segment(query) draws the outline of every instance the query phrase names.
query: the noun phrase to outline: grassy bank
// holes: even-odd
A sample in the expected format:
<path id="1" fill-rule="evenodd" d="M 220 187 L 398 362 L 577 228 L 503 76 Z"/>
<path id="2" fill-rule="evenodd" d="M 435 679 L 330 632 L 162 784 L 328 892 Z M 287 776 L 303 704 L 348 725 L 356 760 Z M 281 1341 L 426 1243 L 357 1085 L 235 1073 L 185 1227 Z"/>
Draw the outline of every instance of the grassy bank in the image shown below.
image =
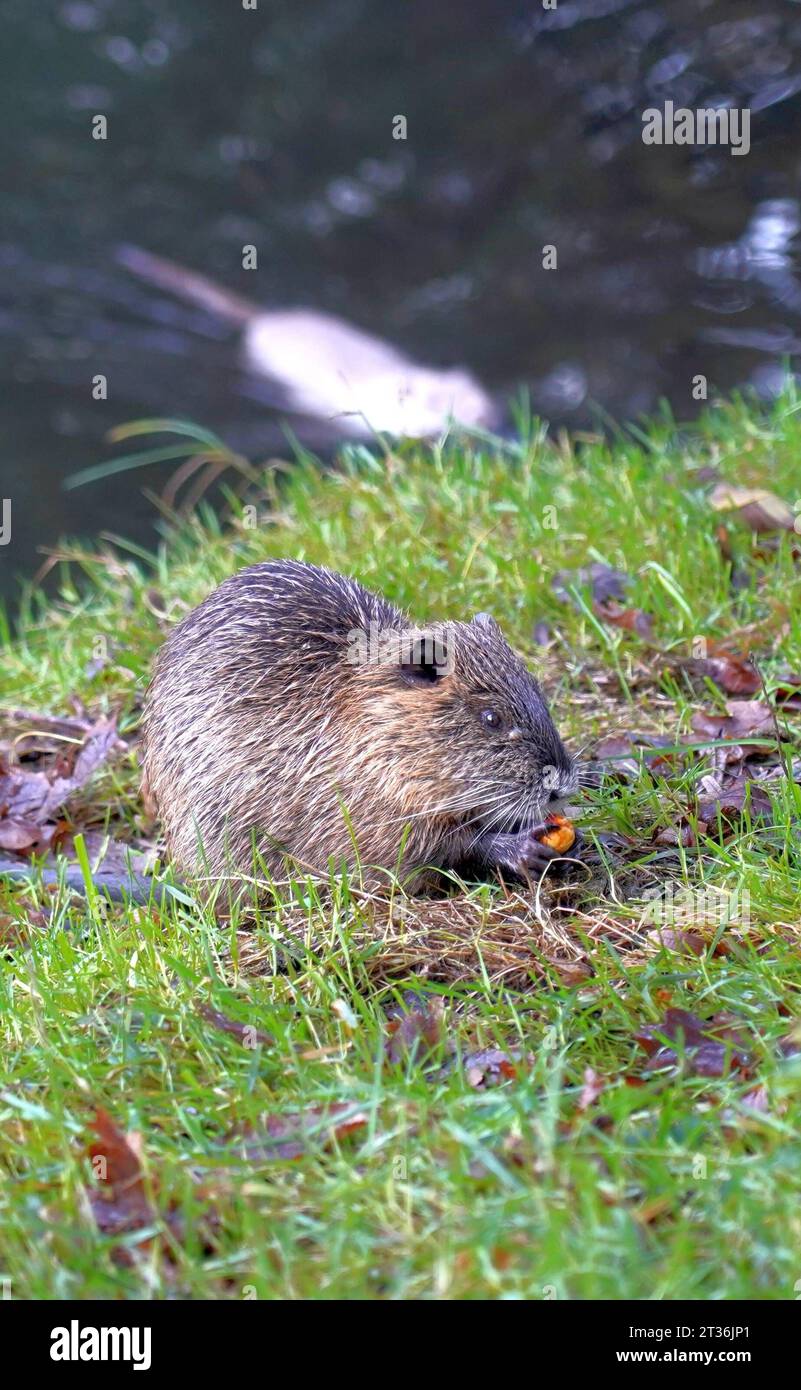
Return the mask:
<path id="1" fill-rule="evenodd" d="M 741 404 L 719 404 L 690 435 L 666 422 L 603 441 L 549 443 L 523 424 L 519 445 L 354 450 L 326 475 L 309 461 L 268 469 L 223 525 L 206 512 L 174 528 L 159 555 L 65 546 L 57 601 L 31 598 L 2 648 L 2 706 L 63 715 L 77 696 L 93 717 L 118 711 L 126 747 L 69 801 L 65 831 L 142 846 L 158 835 L 139 800 L 134 732 L 151 659 L 169 626 L 236 567 L 286 554 L 354 573 L 423 619 L 489 609 L 543 677 L 559 728 L 590 759 L 599 740 L 619 737 L 604 780 L 579 805 L 588 843 L 587 872 L 555 886 L 465 885 L 443 903 L 366 900 L 353 883 L 286 885 L 251 919 L 219 921 L 186 891 L 150 907 L 120 907 L 31 884 L 0 886 L 0 1274 L 16 1297 L 793 1298 L 801 1276 L 799 950 L 801 788 L 785 773 L 799 755 L 801 712 L 787 695 L 789 673 L 801 671 L 800 536 L 725 491 L 725 484 L 801 502 L 801 406 L 788 394 L 765 416 Z M 117 1183 L 103 1207 L 87 1151 L 93 1141 L 112 1166 L 132 1163 L 133 1208 Z M 709 777 L 736 779 L 742 765 L 773 775 L 717 796 Z M 732 698 L 769 706 L 769 721 L 725 706 Z M 97 1106 L 112 1117 L 99 1136 L 90 1129 Z M 662 735 L 659 756 L 635 736 Z M 27 725 L 16 715 L 8 741 Z"/>

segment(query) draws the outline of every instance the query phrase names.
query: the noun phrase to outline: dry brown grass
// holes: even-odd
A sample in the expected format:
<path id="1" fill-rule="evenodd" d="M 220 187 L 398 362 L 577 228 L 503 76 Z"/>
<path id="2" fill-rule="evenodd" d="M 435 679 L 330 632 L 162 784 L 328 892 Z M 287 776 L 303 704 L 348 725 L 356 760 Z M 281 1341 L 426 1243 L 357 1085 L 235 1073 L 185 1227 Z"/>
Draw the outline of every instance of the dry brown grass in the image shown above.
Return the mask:
<path id="1" fill-rule="evenodd" d="M 354 895 L 354 912 L 348 923 L 348 939 L 373 987 L 409 976 L 449 984 L 484 977 L 492 984 L 524 989 L 553 971 L 565 984 L 577 984 L 593 975 L 593 944 L 609 938 L 621 950 L 642 944 L 642 937 L 629 922 L 615 920 L 604 912 L 581 912 L 571 901 L 575 891 L 569 888 L 509 890 L 501 902 L 462 893 L 440 899 L 396 898 L 389 900 L 367 895 Z M 277 967 L 279 952 L 296 940 L 315 950 L 331 949 L 339 929 L 321 914 L 316 920 L 304 908 L 282 913 L 280 924 L 236 932 L 237 967 L 246 975 L 269 973 Z"/>

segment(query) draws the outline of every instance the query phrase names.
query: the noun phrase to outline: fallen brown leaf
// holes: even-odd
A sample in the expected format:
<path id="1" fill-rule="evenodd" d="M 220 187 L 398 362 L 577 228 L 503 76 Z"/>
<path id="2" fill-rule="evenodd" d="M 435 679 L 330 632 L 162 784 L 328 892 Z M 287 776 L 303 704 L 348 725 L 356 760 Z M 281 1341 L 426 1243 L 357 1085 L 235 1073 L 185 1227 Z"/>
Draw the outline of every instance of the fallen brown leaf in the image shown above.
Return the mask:
<path id="1" fill-rule="evenodd" d="M 602 621 L 621 628 L 635 632 L 645 640 L 651 641 L 653 637 L 653 616 L 637 608 L 625 608 L 611 600 L 601 604 L 594 604 L 594 612 Z"/>
<path id="2" fill-rule="evenodd" d="M 702 1021 L 686 1010 L 671 1007 L 666 1012 L 661 1023 L 644 1027 L 635 1034 L 635 1039 L 648 1055 L 645 1071 L 649 1072 L 669 1068 L 674 1070 L 680 1065 L 681 1051 L 667 1045 L 664 1039 L 674 1043 L 683 1040 L 684 1064 L 689 1075 L 716 1078 L 724 1076 L 734 1069 L 745 1074 L 751 1063 L 741 1035 L 728 1016 L 718 1016 L 708 1021 Z"/>
<path id="3" fill-rule="evenodd" d="M 648 1226 L 666 1214 L 673 1211 L 675 1206 L 675 1198 L 668 1196 L 654 1198 L 638 1207 L 632 1208 L 631 1213 L 633 1219 L 642 1225 Z"/>
<path id="4" fill-rule="evenodd" d="M 767 1085 L 760 1084 L 753 1087 L 743 1095 L 741 1102 L 743 1105 L 759 1113 L 767 1113 L 769 1110 L 769 1097 Z"/>
<path id="5" fill-rule="evenodd" d="M 777 703 L 784 709 L 796 710 L 801 709 L 801 675 L 789 674 L 781 677 L 782 683 L 773 689 L 773 696 Z"/>
<path id="6" fill-rule="evenodd" d="M 727 714 L 698 712 L 692 716 L 691 725 L 694 732 L 711 740 L 730 739 L 741 744 L 751 738 L 775 737 L 775 724 L 773 712 L 767 704 L 759 700 L 728 700 L 726 704 Z"/>
<path id="7" fill-rule="evenodd" d="M 723 654 L 689 662 L 687 669 L 698 676 L 707 677 L 726 693 L 733 695 L 755 695 L 761 688 L 761 681 L 758 673 L 750 662 L 740 657 Z"/>
<path id="8" fill-rule="evenodd" d="M 99 1230 L 106 1234 L 118 1235 L 150 1227 L 155 1219 L 155 1212 L 146 1191 L 141 1160 L 141 1137 L 135 1133 L 125 1134 L 103 1108 L 97 1108 L 91 1125 L 98 1138 L 89 1148 L 92 1169 L 98 1185 L 87 1189 L 90 1208 Z"/>
<path id="9" fill-rule="evenodd" d="M 595 760 L 599 763 L 608 765 L 607 770 L 625 778 L 639 775 L 643 760 L 649 768 L 655 762 L 669 763 L 669 755 L 664 754 L 659 750 L 673 746 L 675 740 L 662 735 L 638 733 L 612 735 L 603 739 L 595 747 Z"/>
<path id="10" fill-rule="evenodd" d="M 543 952 L 542 959 L 559 978 L 563 984 L 570 986 L 581 983 L 592 977 L 593 971 L 591 966 L 585 961 L 560 958 Z"/>
<path id="11" fill-rule="evenodd" d="M 504 1080 L 515 1079 L 517 1075 L 517 1063 L 502 1049 L 488 1048 L 465 1056 L 463 1063 L 466 1077 L 470 1086 L 478 1089 Z"/>
<path id="12" fill-rule="evenodd" d="M 704 821 L 699 818 L 694 828 L 688 821 L 673 826 L 663 827 L 657 831 L 654 837 L 654 843 L 665 846 L 672 847 L 695 848 L 698 843 L 698 836 L 706 833 L 707 827 Z"/>
<path id="13" fill-rule="evenodd" d="M 387 1024 L 387 1037 L 385 1043 L 385 1053 L 388 1062 L 392 1064 L 400 1063 L 410 1056 L 418 1058 L 436 1049 L 441 1040 L 444 1010 L 441 998 L 435 998 L 421 1000 L 414 999 L 409 1008 L 396 1011 L 395 1016 L 390 1018 Z"/>
<path id="14" fill-rule="evenodd" d="M 23 764 L 14 764 L 6 758 L 0 765 L 0 848 L 18 851 L 49 845 L 52 841 L 59 812 L 71 796 L 85 785 L 97 770 L 121 744 L 114 719 L 101 718 L 91 725 L 70 767 L 70 758 L 59 758 L 48 771 L 34 770 Z M 45 732 L 49 735 L 58 721 L 49 718 Z"/>
<path id="15" fill-rule="evenodd" d="M 697 956 L 701 956 L 707 953 L 709 944 L 701 934 L 687 930 L 671 928 L 658 928 L 647 932 L 647 939 L 652 941 L 656 944 L 679 954 L 691 954 Z"/>
<path id="16" fill-rule="evenodd" d="M 698 800 L 698 815 L 713 832 L 718 823 L 731 828 L 738 826 L 746 810 L 755 821 L 769 818 L 773 812 L 772 804 L 768 793 L 752 779 L 740 776 L 714 792 L 709 798 Z"/>
<path id="17" fill-rule="evenodd" d="M 24 709 L 2 707 L 0 711 L 0 725 L 13 737 L 9 746 L 17 760 L 54 754 L 77 753 L 94 727 L 93 721 L 81 715 L 65 716 L 52 716 Z"/>
<path id="18" fill-rule="evenodd" d="M 569 592 L 569 588 L 579 588 L 590 586 L 594 604 L 603 604 L 610 600 L 621 601 L 625 599 L 625 591 L 632 581 L 628 574 L 599 562 L 594 562 L 590 565 L 572 570 L 560 570 L 553 576 L 552 587 L 555 594 L 563 601 L 575 604 L 575 597 Z"/>
<path id="19" fill-rule="evenodd" d="M 718 483 L 708 497 L 714 511 L 731 513 L 756 533 L 767 533 L 779 531 L 794 531 L 795 514 L 789 505 L 774 494 L 763 489 L 742 488 L 726 483 Z"/>
<path id="20" fill-rule="evenodd" d="M 130 1236 L 140 1231 L 144 1233 L 140 1240 L 112 1246 L 112 1257 L 119 1266 L 130 1266 L 135 1261 L 135 1246 L 148 1246 L 154 1239 L 162 1242 L 169 1267 L 175 1264 L 176 1243 L 184 1239 L 186 1232 L 179 1212 L 171 1206 L 160 1213 L 156 1206 L 157 1184 L 153 1183 L 149 1194 L 141 1161 L 142 1141 L 138 1132 L 125 1133 L 103 1107 L 97 1107 L 91 1126 L 97 1137 L 88 1150 L 95 1182 L 86 1188 L 89 1207 L 96 1225 L 103 1234 L 113 1237 Z M 213 1251 L 219 1220 L 210 1203 L 215 1195 L 210 1181 L 196 1186 L 196 1196 L 201 1208 L 196 1229 L 202 1234 L 204 1250 Z"/>
<path id="21" fill-rule="evenodd" d="M 253 1025 L 235 1020 L 207 1005 L 201 1005 L 198 1010 L 201 1017 L 216 1028 L 237 1038 L 245 1048 L 253 1049 L 261 1045 L 272 1045 L 275 1040 L 271 1035 L 257 1028 Z"/>
<path id="22" fill-rule="evenodd" d="M 26 821 L 9 817 L 0 821 L 0 848 L 15 853 L 20 853 L 34 847 L 44 847 L 49 844 L 55 827 L 43 827 L 32 821 Z"/>
<path id="23" fill-rule="evenodd" d="M 781 1039 L 778 1045 L 778 1049 L 779 1053 L 783 1058 L 788 1059 L 801 1055 L 801 1022 L 797 1022 L 787 1035 Z"/>
<path id="24" fill-rule="evenodd" d="M 335 1141 L 367 1125 L 367 1113 L 356 1109 L 349 1103 L 341 1102 L 328 1106 L 312 1106 L 302 1111 L 263 1116 L 260 1126 L 249 1126 L 234 1132 L 229 1138 L 240 1157 L 250 1163 L 280 1160 L 296 1160 L 318 1148 L 327 1148 Z"/>
<path id="25" fill-rule="evenodd" d="M 0 917 L 0 951 L 27 945 L 29 940 L 27 928 L 15 919 L 5 914 Z"/>

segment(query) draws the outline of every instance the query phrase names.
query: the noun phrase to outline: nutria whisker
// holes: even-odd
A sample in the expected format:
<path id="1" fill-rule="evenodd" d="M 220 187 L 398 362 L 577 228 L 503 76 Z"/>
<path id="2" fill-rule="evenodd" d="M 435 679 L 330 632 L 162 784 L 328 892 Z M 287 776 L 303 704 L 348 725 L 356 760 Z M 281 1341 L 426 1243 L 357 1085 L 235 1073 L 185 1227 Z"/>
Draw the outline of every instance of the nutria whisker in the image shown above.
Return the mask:
<path id="1" fill-rule="evenodd" d="M 469 824 L 473 820 L 479 820 L 483 818 L 490 807 L 497 804 L 505 804 L 508 799 L 508 793 L 499 794 L 497 798 L 487 799 L 483 797 L 480 809 L 476 809 L 476 796 L 474 792 L 449 802 L 440 803 L 434 806 L 421 808 L 418 812 L 403 814 L 391 819 L 382 820 L 380 824 L 389 826 L 408 823 L 430 816 L 444 816 L 459 812 L 475 811 L 475 815 L 464 824 Z"/>

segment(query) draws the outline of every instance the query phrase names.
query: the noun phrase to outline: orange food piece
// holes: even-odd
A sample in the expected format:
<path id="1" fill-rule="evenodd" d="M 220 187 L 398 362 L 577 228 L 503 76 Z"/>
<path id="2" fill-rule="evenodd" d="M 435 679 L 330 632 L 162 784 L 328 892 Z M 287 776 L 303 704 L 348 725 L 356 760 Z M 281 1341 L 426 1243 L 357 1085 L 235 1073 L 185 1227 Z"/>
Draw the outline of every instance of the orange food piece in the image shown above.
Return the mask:
<path id="1" fill-rule="evenodd" d="M 540 842 L 560 854 L 565 854 L 571 849 L 577 838 L 575 829 L 571 821 L 567 817 L 560 815 L 549 815 L 546 822 L 547 830 L 536 837 Z"/>

